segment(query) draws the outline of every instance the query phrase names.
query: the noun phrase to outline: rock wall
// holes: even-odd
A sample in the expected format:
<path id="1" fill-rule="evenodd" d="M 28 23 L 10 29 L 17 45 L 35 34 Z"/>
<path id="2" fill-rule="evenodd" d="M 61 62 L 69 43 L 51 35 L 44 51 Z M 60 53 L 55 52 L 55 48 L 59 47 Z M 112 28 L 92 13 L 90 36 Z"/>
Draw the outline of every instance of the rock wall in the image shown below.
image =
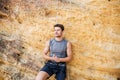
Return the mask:
<path id="1" fill-rule="evenodd" d="M 66 39 L 67 39 L 72 43 L 73 49 L 73 60 L 68 63 L 67 79 L 70 80 L 120 80 L 120 0 L 0 0 L 0 80 L 34 80 L 39 70 L 44 64 L 45 60 L 42 57 L 42 50 L 44 49 L 45 43 L 47 40 L 53 37 L 53 25 L 57 23 L 62 23 L 65 27 L 65 31 L 64 35 Z M 54 76 L 49 79 L 54 80 Z"/>

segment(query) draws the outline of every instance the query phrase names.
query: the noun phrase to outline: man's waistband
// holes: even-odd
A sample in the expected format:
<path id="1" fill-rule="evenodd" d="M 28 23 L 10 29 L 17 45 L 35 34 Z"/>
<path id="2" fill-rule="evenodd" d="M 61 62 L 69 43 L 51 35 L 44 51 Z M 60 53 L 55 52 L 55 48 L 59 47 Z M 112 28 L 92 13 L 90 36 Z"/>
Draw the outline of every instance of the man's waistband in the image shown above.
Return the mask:
<path id="1" fill-rule="evenodd" d="M 64 66 L 66 66 L 66 62 L 60 62 L 50 61 L 49 59 L 48 63 L 55 65 Z"/>

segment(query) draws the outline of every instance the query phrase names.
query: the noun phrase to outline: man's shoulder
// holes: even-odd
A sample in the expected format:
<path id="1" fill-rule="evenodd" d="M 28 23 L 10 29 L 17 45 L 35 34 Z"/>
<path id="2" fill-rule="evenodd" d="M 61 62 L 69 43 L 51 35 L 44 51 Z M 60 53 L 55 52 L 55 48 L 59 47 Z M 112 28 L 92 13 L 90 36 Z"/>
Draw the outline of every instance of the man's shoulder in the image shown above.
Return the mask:
<path id="1" fill-rule="evenodd" d="M 50 45 L 54 42 L 54 38 L 52 38 L 47 41 L 49 41 L 49 45 Z"/>
<path id="2" fill-rule="evenodd" d="M 49 42 L 51 42 L 55 39 L 53 38 L 51 38 L 50 37 Z"/>

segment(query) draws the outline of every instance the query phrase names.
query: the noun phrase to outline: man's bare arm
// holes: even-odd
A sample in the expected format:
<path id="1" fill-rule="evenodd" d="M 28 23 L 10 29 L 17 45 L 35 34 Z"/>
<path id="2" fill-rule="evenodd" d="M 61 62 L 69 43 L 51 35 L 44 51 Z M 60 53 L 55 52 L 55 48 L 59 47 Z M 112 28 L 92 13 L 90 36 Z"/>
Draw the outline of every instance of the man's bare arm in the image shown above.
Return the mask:
<path id="1" fill-rule="evenodd" d="M 47 55 L 50 50 L 50 47 L 49 42 L 51 41 L 47 41 L 45 47 L 43 51 L 43 58 L 47 60 L 52 60 L 52 57 L 50 57 Z"/>

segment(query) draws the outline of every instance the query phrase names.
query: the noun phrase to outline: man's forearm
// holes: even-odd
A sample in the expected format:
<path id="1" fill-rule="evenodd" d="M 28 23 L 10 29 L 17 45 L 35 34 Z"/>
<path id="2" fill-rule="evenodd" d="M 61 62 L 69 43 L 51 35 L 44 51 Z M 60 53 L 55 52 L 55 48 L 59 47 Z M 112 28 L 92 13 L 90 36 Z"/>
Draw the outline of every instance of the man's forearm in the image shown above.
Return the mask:
<path id="1" fill-rule="evenodd" d="M 43 58 L 47 60 L 52 60 L 58 62 L 69 62 L 70 61 L 72 57 L 59 58 L 51 57 L 45 54 L 44 53 Z"/>
<path id="2" fill-rule="evenodd" d="M 60 62 L 69 62 L 71 59 L 71 57 L 68 57 L 64 58 L 60 58 Z"/>
<path id="3" fill-rule="evenodd" d="M 53 60 L 52 57 L 51 57 L 47 55 L 43 55 L 43 58 L 47 60 Z"/>

